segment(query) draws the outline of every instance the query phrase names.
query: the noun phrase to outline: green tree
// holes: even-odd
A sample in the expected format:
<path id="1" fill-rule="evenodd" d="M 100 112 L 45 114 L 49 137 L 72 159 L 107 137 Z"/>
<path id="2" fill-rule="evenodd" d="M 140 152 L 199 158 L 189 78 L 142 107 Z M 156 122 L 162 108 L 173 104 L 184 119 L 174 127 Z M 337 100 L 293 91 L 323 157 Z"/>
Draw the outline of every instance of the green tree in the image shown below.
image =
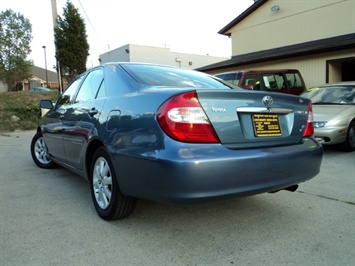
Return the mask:
<path id="1" fill-rule="evenodd" d="M 32 39 L 32 26 L 28 19 L 19 13 L 17 13 L 10 9 L 0 12 L 0 80 L 7 84 L 9 90 L 16 90 L 20 87 L 15 85 L 25 79 L 31 77 L 33 62 L 26 59 L 31 50 L 30 46 Z"/>
<path id="2" fill-rule="evenodd" d="M 67 1 L 66 5 L 63 9 L 64 11 L 63 18 L 59 15 L 57 27 L 55 27 L 55 35 L 56 57 L 59 62 L 61 75 L 68 75 L 68 82 L 71 82 L 79 74 L 86 71 L 86 64 L 89 53 L 89 45 L 87 39 L 85 23 L 78 11 L 71 2 Z"/>

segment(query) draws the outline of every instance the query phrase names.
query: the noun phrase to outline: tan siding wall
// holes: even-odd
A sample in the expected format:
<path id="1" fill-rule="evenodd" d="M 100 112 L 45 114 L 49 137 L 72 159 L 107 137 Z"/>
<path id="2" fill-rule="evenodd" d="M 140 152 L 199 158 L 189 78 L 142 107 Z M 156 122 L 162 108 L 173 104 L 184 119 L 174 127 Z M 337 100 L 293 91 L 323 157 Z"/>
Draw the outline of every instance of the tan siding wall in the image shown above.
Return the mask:
<path id="1" fill-rule="evenodd" d="M 355 0 L 309 0 L 305 1 L 297 0 L 269 0 L 252 14 L 232 28 L 230 32 L 232 36 L 232 54 L 235 55 L 248 53 L 301 43 L 330 37 L 343 35 L 355 32 Z M 271 11 L 271 7 L 279 4 L 280 10 L 275 12 Z"/>
<path id="2" fill-rule="evenodd" d="M 341 64 L 340 62 L 336 63 L 333 63 L 329 65 L 329 83 L 338 81 L 337 76 L 338 78 L 341 74 L 342 69 Z M 355 76 L 354 78 L 355 81 Z M 355 73 L 353 74 L 355 75 Z"/>
<path id="3" fill-rule="evenodd" d="M 249 65 L 245 65 L 241 67 L 228 68 L 216 71 L 211 71 L 210 74 L 215 74 L 224 72 L 238 70 L 261 69 L 298 69 L 301 73 L 305 81 L 307 88 L 325 83 L 326 83 L 326 61 L 352 57 L 355 57 L 355 48 L 346 50 L 324 53 L 313 55 L 274 61 Z M 330 78 L 329 82 L 334 82 L 341 81 L 341 73 L 340 73 L 334 69 L 330 69 L 329 72 Z M 355 74 L 354 77 L 355 80 Z"/>

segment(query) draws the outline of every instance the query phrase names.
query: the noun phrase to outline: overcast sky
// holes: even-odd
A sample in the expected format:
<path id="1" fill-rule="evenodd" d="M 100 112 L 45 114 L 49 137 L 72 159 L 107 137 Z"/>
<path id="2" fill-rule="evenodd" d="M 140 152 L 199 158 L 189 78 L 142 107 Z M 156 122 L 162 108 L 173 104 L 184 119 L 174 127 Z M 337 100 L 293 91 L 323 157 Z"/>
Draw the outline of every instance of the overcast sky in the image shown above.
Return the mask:
<path id="1" fill-rule="evenodd" d="M 134 44 L 161 47 L 166 47 L 175 52 L 227 57 L 231 56 L 231 40 L 226 36 L 218 34 L 220 30 L 253 4 L 253 0 L 71 0 L 86 23 L 86 28 L 90 50 L 87 66 L 92 67 L 99 65 L 98 59 L 99 55 L 127 44 Z M 0 11 L 11 9 L 22 14 L 25 18 L 29 19 L 32 26 L 32 51 L 28 59 L 34 60 L 34 65 L 45 68 L 44 50 L 41 46 L 46 46 L 47 68 L 52 70 L 55 63 L 54 52 L 53 21 L 51 0 L 0 0 Z M 56 0 L 58 15 L 62 15 L 66 0 Z"/>

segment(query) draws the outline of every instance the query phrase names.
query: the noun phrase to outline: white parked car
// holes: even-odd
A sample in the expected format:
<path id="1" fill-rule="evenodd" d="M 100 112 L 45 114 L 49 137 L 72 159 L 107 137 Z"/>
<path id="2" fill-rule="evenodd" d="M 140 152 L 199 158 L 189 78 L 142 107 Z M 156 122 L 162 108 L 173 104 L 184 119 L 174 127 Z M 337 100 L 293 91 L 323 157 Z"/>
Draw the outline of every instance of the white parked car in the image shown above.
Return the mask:
<path id="1" fill-rule="evenodd" d="M 355 81 L 350 82 L 346 82 L 327 84 L 317 87 L 310 88 L 308 91 L 300 95 L 301 96 L 312 100 L 313 105 L 314 123 L 314 134 L 317 140 L 324 145 L 332 145 L 336 144 L 345 151 L 355 151 Z"/>

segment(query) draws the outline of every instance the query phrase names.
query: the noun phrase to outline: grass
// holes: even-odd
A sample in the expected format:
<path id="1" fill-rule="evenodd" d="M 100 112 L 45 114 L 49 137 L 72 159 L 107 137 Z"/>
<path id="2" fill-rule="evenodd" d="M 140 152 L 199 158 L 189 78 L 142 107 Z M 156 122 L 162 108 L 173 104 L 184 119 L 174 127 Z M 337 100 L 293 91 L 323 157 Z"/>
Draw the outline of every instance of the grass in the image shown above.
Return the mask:
<path id="1" fill-rule="evenodd" d="M 41 116 L 41 110 L 39 106 L 40 99 L 46 99 L 54 101 L 58 98 L 59 94 L 55 92 L 35 92 L 20 91 L 16 92 L 0 92 L 0 133 L 11 132 L 17 130 L 30 130 L 34 129 L 38 126 L 38 122 Z M 16 116 L 18 119 L 17 121 Z"/>

